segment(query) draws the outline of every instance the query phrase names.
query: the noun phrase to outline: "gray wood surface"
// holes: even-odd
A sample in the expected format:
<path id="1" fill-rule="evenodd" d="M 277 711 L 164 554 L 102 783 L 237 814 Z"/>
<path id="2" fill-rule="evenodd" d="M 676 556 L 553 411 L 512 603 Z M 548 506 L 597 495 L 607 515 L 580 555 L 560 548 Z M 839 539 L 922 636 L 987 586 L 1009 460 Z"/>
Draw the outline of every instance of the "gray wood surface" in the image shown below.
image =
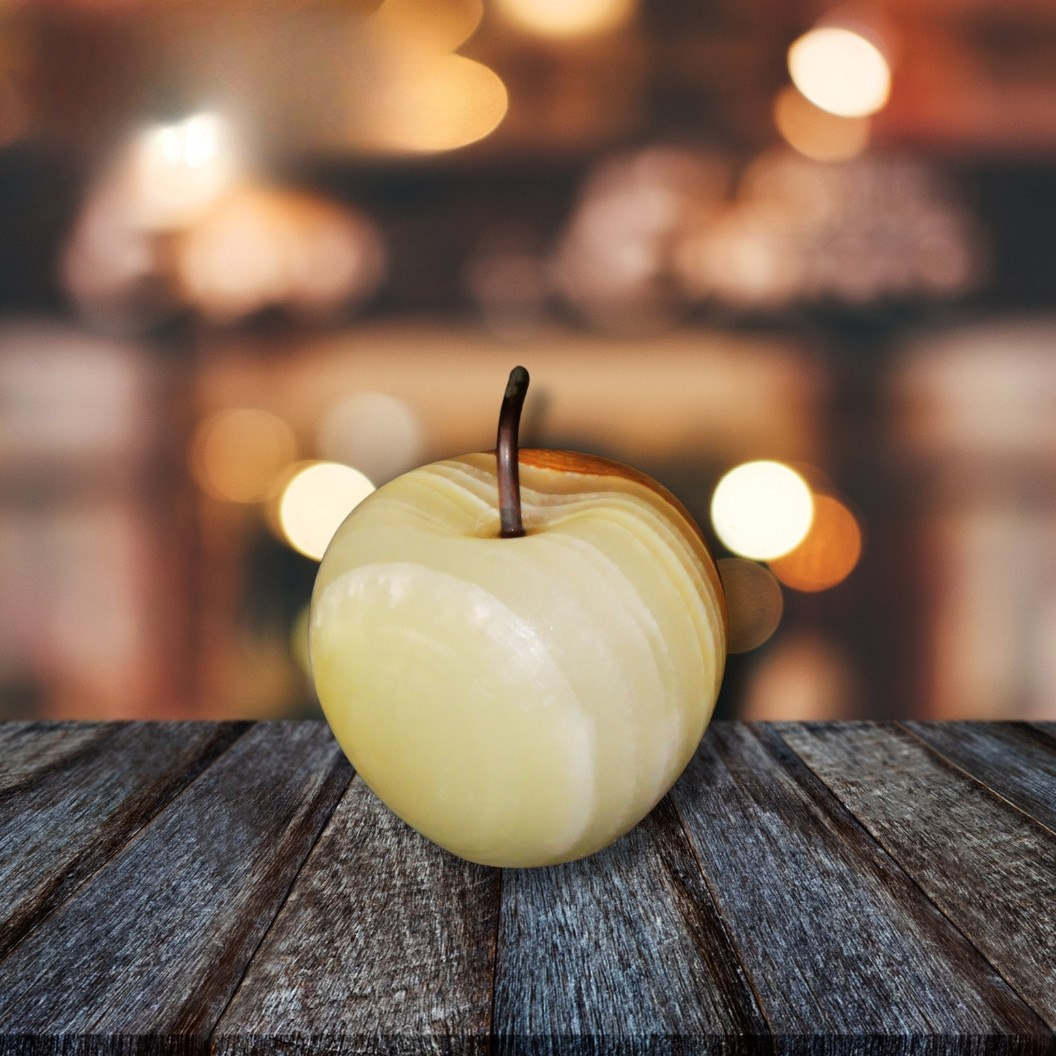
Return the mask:
<path id="1" fill-rule="evenodd" d="M 240 738 L 178 796 L 40 922 L 0 962 L 0 1029 L 6 1035 L 27 1035 L 54 1040 L 56 1053 L 66 1037 L 207 1035 L 235 990 L 248 960 L 277 911 L 349 775 L 330 738 L 322 727 L 284 723 L 256 726 Z M 121 771 L 121 754 L 110 756 L 108 770 Z"/>
<path id="2" fill-rule="evenodd" d="M 183 726 L 161 724 L 97 725 L 74 729 L 53 728 L 34 737 L 25 727 L 3 750 L 4 768 L 0 776 L 0 957 L 7 952 L 36 921 L 49 913 L 83 879 L 110 859 L 111 855 L 238 736 L 245 726 L 203 723 Z"/>
<path id="3" fill-rule="evenodd" d="M 499 872 L 459 860 L 428 843 L 388 812 L 357 777 L 350 785 L 300 874 L 296 885 L 269 932 L 216 1032 L 218 1053 L 241 1053 L 245 1036 L 287 1035 L 289 1045 L 299 1038 L 326 1039 L 330 1051 L 369 1052 L 378 1046 L 389 1052 L 447 1051 L 484 1052 L 488 1039 L 501 878 Z"/>
<path id="4" fill-rule="evenodd" d="M 624 1052 L 668 1052 L 709 1041 L 725 1051 L 740 1038 L 761 1037 L 768 1032 L 712 895 L 669 801 L 623 839 L 591 858 L 544 869 L 510 871 L 504 880 L 495 1005 L 495 1029 L 501 1040 L 498 1052 L 580 1053 L 596 1051 L 598 1038 Z"/>
<path id="5" fill-rule="evenodd" d="M 944 758 L 935 754 L 908 731 L 874 724 L 833 724 L 813 727 L 794 727 L 783 732 L 783 737 L 942 913 L 949 917 L 996 970 L 1049 1025 L 1056 1030 L 1056 840 L 1053 832 Z"/>
<path id="6" fill-rule="evenodd" d="M 1044 1026 L 894 862 L 856 823 L 833 795 L 765 728 L 731 726 L 714 729 L 672 796 L 708 875 L 724 878 L 718 897 L 774 1035 L 836 1038 L 850 1034 L 906 1040 L 906 1052 L 932 1037 L 1042 1033 Z"/>
<path id="7" fill-rule="evenodd" d="M 0 724 L 0 1055 L 184 1053 L 237 1056 L 271 1053 L 673 1054 L 692 1053 L 948 1054 L 1056 1053 L 1056 727 L 1051 724 L 923 723 L 713 724 L 684 776 L 646 821 L 607 850 L 580 862 L 537 870 L 497 870 L 464 863 L 429 844 L 387 811 L 348 767 L 324 725 L 307 722 L 243 724 Z"/>

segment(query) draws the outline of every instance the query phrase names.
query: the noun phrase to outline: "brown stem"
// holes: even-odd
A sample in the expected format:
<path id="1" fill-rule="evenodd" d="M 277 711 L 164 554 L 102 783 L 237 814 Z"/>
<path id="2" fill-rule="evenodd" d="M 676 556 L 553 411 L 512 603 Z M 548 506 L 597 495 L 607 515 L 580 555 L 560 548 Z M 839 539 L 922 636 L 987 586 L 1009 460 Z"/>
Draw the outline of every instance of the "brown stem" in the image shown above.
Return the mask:
<path id="1" fill-rule="evenodd" d="M 501 525 L 500 534 L 502 538 L 524 537 L 519 479 L 518 448 L 518 437 L 519 423 L 529 381 L 528 371 L 523 366 L 516 366 L 510 374 L 500 409 L 496 450 L 500 519 Z"/>

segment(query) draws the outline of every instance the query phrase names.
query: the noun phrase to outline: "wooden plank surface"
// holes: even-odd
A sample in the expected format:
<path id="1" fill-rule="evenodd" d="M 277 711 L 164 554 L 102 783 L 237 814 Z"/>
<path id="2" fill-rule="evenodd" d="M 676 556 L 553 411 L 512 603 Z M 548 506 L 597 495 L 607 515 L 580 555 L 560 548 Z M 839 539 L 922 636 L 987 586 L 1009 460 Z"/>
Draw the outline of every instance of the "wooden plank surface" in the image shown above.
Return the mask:
<path id="1" fill-rule="evenodd" d="M 784 1040 L 786 1051 L 797 1051 L 796 1039 L 809 1039 L 809 1052 L 848 1036 L 860 1038 L 862 1052 L 915 1052 L 938 1039 L 976 1038 L 991 1035 L 1043 1036 L 1046 1027 L 893 861 L 853 820 L 835 797 L 765 728 L 723 723 L 712 728 L 671 798 L 682 817 L 705 874 L 714 879 L 716 896 L 774 1035 Z"/>
<path id="2" fill-rule="evenodd" d="M 210 1030 L 240 980 L 250 958 L 350 775 L 325 727 L 307 724 L 278 723 L 255 725 L 190 784 L 0 962 L 0 1052 L 25 1052 L 19 1036 L 38 1039 L 33 1052 L 62 1052 L 67 1038 L 196 1037 Z"/>
<path id="3" fill-rule="evenodd" d="M 734 948 L 670 803 L 663 803 L 643 823 L 617 843 L 591 858 L 543 869 L 510 871 L 505 874 L 495 997 L 497 1053 L 542 1053 L 561 1056 L 604 1051 L 660 1054 L 700 1046 L 716 1052 L 738 1051 L 768 1032 Z"/>
<path id="4" fill-rule="evenodd" d="M 713 724 L 683 779 L 647 820 L 611 848 L 585 861 L 539 870 L 496 870 L 464 863 L 433 847 L 385 810 L 344 762 L 325 725 L 309 722 L 242 724 L 0 724 L 0 937 L 0 1056 L 107 1055 L 169 1052 L 241 1056 L 260 1053 L 535 1054 L 818 1053 L 828 1055 L 1056 1053 L 1056 726 L 1041 724 Z"/>
<path id="5" fill-rule="evenodd" d="M 946 759 L 1056 833 L 1056 728 L 1049 733 L 1041 726 L 1024 723 L 982 723 L 978 722 L 944 723 L 906 722 L 904 726 Z"/>
<path id="6" fill-rule="evenodd" d="M 310 1051 L 324 1044 L 327 1052 L 486 1052 L 491 1024 L 492 986 L 500 891 L 500 871 L 458 860 L 421 838 L 387 810 L 357 777 L 349 786 L 216 1031 L 213 1050 L 221 1056 L 240 1056 L 254 1052 L 255 1038 L 283 1037 L 283 1051 Z"/>
<path id="7" fill-rule="evenodd" d="M 82 728 L 44 728 L 37 732 L 27 725 L 3 749 L 4 766 L 0 776 L 0 958 L 86 877 L 98 868 L 242 733 L 248 724 L 96 724 Z"/>
<path id="8" fill-rule="evenodd" d="M 846 806 L 853 815 L 1020 996 L 1044 1019 L 1050 1029 L 1056 1029 L 1056 839 L 1053 832 L 935 753 L 910 732 L 889 725 L 854 723 L 787 726 L 780 735 Z"/>

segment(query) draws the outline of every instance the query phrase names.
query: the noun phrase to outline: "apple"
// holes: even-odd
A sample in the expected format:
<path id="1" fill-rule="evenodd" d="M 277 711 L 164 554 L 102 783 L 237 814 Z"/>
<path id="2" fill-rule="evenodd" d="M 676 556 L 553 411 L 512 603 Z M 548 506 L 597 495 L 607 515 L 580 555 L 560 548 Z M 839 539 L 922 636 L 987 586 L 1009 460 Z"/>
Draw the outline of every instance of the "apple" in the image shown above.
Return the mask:
<path id="1" fill-rule="evenodd" d="M 650 477 L 614 461 L 569 451 L 517 449 L 517 427 L 529 377 L 520 366 L 512 372 L 502 404 L 497 450 L 449 458 L 411 471 L 382 486 L 353 510 L 340 527 L 321 561 L 312 597 L 309 646 L 313 678 L 326 719 L 354 768 L 388 807 L 427 838 L 458 856 L 487 865 L 517 867 L 547 865 L 586 856 L 608 845 L 639 822 L 672 786 L 694 753 L 714 709 L 726 657 L 727 619 L 723 587 L 700 531 L 678 500 Z"/>

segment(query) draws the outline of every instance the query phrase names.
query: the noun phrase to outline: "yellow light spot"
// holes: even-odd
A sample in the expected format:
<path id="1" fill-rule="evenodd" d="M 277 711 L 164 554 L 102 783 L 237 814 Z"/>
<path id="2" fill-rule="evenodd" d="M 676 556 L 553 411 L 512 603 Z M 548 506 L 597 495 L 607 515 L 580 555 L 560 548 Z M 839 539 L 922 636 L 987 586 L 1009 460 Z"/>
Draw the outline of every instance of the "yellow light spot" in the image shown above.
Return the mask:
<path id="1" fill-rule="evenodd" d="M 434 153 L 457 149 L 486 137 L 500 124 L 509 106 L 506 87 L 496 73 L 485 65 L 459 55 L 432 55 L 412 51 L 408 54 L 393 53 L 377 82 L 371 89 L 371 106 L 361 112 L 353 136 L 365 148 L 380 152 L 407 153 Z"/>
<path id="2" fill-rule="evenodd" d="M 292 430 L 281 418 L 265 410 L 256 408 L 236 408 L 217 413 L 204 420 L 195 431 L 191 444 L 190 462 L 193 475 L 204 490 L 215 497 L 227 501 L 245 503 L 258 502 L 266 497 L 278 474 L 296 458 L 296 442 Z"/>
<path id="3" fill-rule="evenodd" d="M 774 106 L 774 121 L 781 135 L 800 154 L 818 161 L 836 161 L 849 159 L 862 153 L 868 144 L 871 127 L 870 117 L 842 117 L 819 107 L 806 98 L 794 86 L 787 86 L 777 95 Z"/>
<path id="4" fill-rule="evenodd" d="M 734 553 L 756 560 L 771 560 L 795 548 L 807 534 L 813 517 L 813 497 L 809 486 L 797 472 L 784 464 L 772 461 L 755 461 L 734 467 L 719 482 L 712 497 L 711 514 L 713 525 L 722 542 Z"/>
<path id="5" fill-rule="evenodd" d="M 591 35 L 613 30 L 627 23 L 635 12 L 636 0 L 498 0 L 497 6 L 509 20 L 524 30 L 543 36 L 563 38 Z"/>
<path id="6" fill-rule="evenodd" d="M 313 462 L 300 467 L 289 480 L 281 494 L 278 505 L 278 521 L 283 537 L 297 551 L 317 561 L 321 558 L 339 526 L 355 506 L 374 491 L 374 485 L 365 475 L 349 466 L 331 462 Z"/>
<path id="7" fill-rule="evenodd" d="M 377 34 L 404 47 L 431 50 L 435 52 L 452 52 L 471 37 L 482 19 L 484 7 L 483 0 L 444 0 L 443 4 L 432 0 L 385 0 L 371 18 L 371 28 Z"/>
<path id="8" fill-rule="evenodd" d="M 788 66 L 793 82 L 806 98 L 822 109 L 844 117 L 862 117 L 877 112 L 886 104 L 890 92 L 891 74 L 887 60 L 876 45 L 852 30 L 835 26 L 824 26 L 810 30 L 791 45 L 788 54 Z"/>
<path id="9" fill-rule="evenodd" d="M 810 530 L 802 542 L 795 549 L 771 562 L 769 567 L 782 583 L 799 591 L 816 592 L 835 586 L 848 576 L 856 565 L 861 554 L 862 542 L 861 530 L 852 512 L 836 498 L 828 495 L 817 495 L 814 499 L 814 518 Z"/>

